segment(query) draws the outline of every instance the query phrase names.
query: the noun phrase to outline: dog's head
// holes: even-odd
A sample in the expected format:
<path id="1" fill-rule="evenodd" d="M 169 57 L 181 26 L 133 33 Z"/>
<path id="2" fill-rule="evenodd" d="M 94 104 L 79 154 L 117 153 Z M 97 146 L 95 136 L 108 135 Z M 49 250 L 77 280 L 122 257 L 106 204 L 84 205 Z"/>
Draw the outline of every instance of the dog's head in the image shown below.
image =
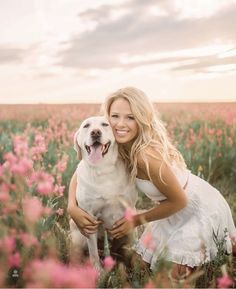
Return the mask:
<path id="1" fill-rule="evenodd" d="M 87 160 L 90 164 L 95 165 L 99 163 L 104 159 L 108 157 L 108 155 L 112 154 L 111 148 L 115 146 L 115 139 L 112 130 L 108 121 L 105 117 L 101 116 L 94 116 L 96 117 L 91 117 L 83 121 L 79 129 L 75 134 L 74 139 L 74 147 L 78 154 L 79 159 Z"/>

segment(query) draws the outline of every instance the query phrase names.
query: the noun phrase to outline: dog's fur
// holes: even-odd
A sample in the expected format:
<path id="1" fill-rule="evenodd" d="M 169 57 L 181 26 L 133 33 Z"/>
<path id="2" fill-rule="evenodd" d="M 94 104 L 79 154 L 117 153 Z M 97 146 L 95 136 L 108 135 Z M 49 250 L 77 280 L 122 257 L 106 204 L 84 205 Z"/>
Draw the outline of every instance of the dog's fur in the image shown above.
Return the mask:
<path id="1" fill-rule="evenodd" d="M 131 184 L 130 178 L 123 162 L 118 155 L 118 146 L 116 142 L 109 123 L 105 117 L 100 116 L 89 118 L 83 121 L 79 129 L 76 133 L 74 139 L 74 146 L 81 160 L 78 165 L 77 170 L 77 184 L 76 198 L 79 206 L 97 219 L 102 219 L 104 228 L 111 229 L 114 222 L 124 217 L 125 210 L 129 207 L 134 208 L 137 198 L 137 192 L 134 184 Z M 90 234 L 87 240 L 90 258 L 93 263 L 99 267 L 100 263 L 97 244 L 97 234 Z M 85 238 L 76 227 L 72 225 L 72 242 L 81 247 L 86 246 Z"/>

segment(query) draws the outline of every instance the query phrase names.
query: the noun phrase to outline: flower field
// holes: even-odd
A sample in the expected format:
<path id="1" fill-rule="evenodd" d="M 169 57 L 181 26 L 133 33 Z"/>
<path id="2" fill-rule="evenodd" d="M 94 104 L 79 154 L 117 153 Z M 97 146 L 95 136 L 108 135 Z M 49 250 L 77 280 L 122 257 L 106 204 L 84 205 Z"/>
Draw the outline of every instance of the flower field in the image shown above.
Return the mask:
<path id="1" fill-rule="evenodd" d="M 168 264 L 161 263 L 157 271 L 148 276 L 136 268 L 133 272 L 129 273 L 120 265 L 113 268 L 114 262 L 107 257 L 104 261 L 105 271 L 102 275 L 87 262 L 83 263 L 70 256 L 69 218 L 66 211 L 68 188 L 71 177 L 77 165 L 76 153 L 73 149 L 73 136 L 81 121 L 87 117 L 99 114 L 100 105 L 79 104 L 53 105 L 0 105 L 0 287 L 64 288 L 73 287 L 82 288 L 105 287 L 144 287 L 149 288 L 161 286 L 161 274 L 167 274 Z M 234 218 L 236 222 L 236 103 L 219 104 L 162 104 L 156 105 L 165 123 L 171 138 L 182 153 L 190 170 L 203 178 L 220 190 L 230 205 Z M 220 249 L 217 260 L 196 270 L 188 284 L 180 284 L 184 287 L 219 287 L 223 288 L 232 287 L 236 274 L 236 261 L 230 256 L 225 256 Z M 141 194 L 138 203 L 139 208 L 145 208 L 148 200 Z"/>

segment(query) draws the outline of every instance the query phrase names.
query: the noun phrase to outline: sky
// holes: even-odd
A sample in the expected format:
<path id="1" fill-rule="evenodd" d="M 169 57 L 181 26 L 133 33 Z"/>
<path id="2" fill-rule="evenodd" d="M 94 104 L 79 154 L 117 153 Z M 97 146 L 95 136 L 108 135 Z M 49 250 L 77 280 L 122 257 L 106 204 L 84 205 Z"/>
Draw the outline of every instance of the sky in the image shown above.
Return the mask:
<path id="1" fill-rule="evenodd" d="M 122 87 L 133 86 L 143 90 L 154 102 L 199 102 L 236 101 L 236 0 L 80 0 L 0 0 L 0 103 L 100 103 L 109 94 Z"/>

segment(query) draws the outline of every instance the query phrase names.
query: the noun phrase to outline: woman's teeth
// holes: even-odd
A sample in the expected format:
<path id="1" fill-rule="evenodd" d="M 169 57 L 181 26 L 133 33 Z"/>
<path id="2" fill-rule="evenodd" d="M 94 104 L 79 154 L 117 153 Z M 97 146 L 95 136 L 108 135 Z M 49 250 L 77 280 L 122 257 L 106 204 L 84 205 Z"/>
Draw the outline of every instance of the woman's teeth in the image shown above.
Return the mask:
<path id="1" fill-rule="evenodd" d="M 116 130 L 116 133 L 119 135 L 125 135 L 129 132 L 128 131 L 120 130 Z"/>

